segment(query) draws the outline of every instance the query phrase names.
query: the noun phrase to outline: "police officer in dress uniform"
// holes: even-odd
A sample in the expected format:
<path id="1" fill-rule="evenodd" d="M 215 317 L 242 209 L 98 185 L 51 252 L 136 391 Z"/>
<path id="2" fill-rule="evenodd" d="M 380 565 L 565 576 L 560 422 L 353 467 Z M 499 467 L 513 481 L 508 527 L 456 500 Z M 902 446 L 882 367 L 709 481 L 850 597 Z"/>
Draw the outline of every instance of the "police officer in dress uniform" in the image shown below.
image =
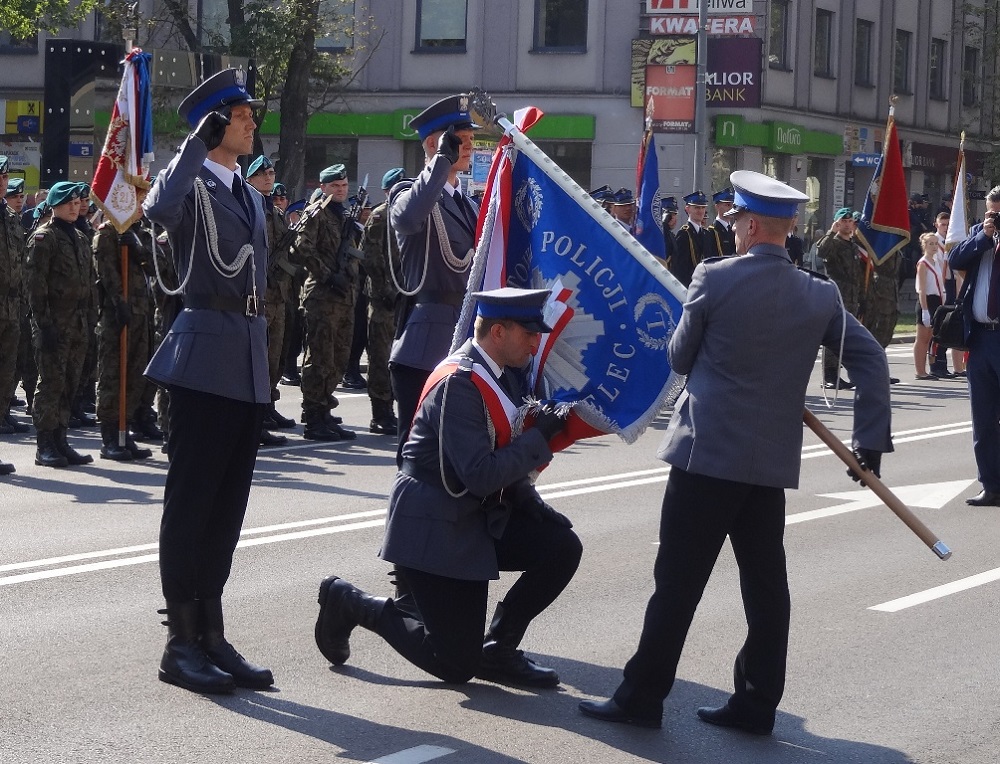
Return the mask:
<path id="1" fill-rule="evenodd" d="M 305 320 L 305 352 L 302 369 L 302 419 L 305 424 L 304 438 L 323 441 L 353 440 L 357 433 L 342 427 L 329 411 L 340 403 L 334 394 L 347 368 L 353 334 L 354 308 L 359 288 L 359 258 L 349 253 L 342 244 L 347 218 L 348 180 L 345 165 L 336 163 L 319 173 L 322 195 L 307 208 L 296 238 L 296 258 L 304 264 L 308 274 L 302 292 L 302 307 Z M 346 246 L 353 248 L 353 241 Z"/>
<path id="2" fill-rule="evenodd" d="M 630 230 L 635 218 L 636 212 L 636 203 L 632 190 L 622 187 L 610 197 L 610 203 L 609 212 L 615 220 L 621 224 L 626 230 Z"/>
<path id="3" fill-rule="evenodd" d="M 676 237 L 674 230 L 677 224 L 678 209 L 676 199 L 674 196 L 661 197 L 662 223 L 662 228 L 664 239 L 664 266 L 671 270 L 671 262 L 676 252 Z"/>
<path id="4" fill-rule="evenodd" d="M 390 273 L 390 257 L 395 271 L 399 270 L 399 248 L 394 237 L 388 236 L 388 207 L 387 200 L 373 209 L 365 225 L 363 248 L 366 256 L 365 267 L 368 277 L 369 300 L 371 313 L 368 323 L 368 375 L 367 386 L 372 412 L 370 433 L 396 435 L 398 430 L 398 421 L 393 412 L 393 400 L 389 370 L 389 355 L 393 339 L 395 306 L 399 294 Z M 387 196 L 392 187 L 404 177 L 404 168 L 398 167 L 385 172 L 380 185 Z"/>
<path id="5" fill-rule="evenodd" d="M 683 197 L 685 204 L 685 211 L 689 219 L 679 230 L 676 237 L 676 253 L 671 259 L 671 272 L 685 287 L 690 284 L 694 268 L 704 259 L 721 255 L 714 236 L 703 226 L 707 210 L 707 198 L 703 192 L 695 191 Z"/>
<path id="6" fill-rule="evenodd" d="M 321 652 L 334 665 L 342 664 L 350 657 L 349 635 L 356 624 L 374 631 L 413 664 L 444 681 L 462 683 L 476 676 L 493 681 L 529 687 L 554 687 L 559 681 L 556 672 L 529 659 L 517 648 L 532 620 L 554 601 L 575 574 L 583 548 L 569 520 L 544 503 L 527 476 L 553 457 L 547 442 L 566 422 L 551 412 L 543 412 L 533 426 L 519 434 L 510 432 L 525 390 L 520 372 L 537 348 L 541 332 L 550 331 L 541 314 L 550 290 L 503 289 L 474 294 L 479 302 L 474 337 L 432 375 L 403 450 L 403 462 L 390 491 L 388 519 L 380 557 L 395 564 L 404 594 L 394 600 L 371 596 L 333 575 L 320 585 L 320 611 L 314 634 Z M 483 640 L 489 580 L 499 578 L 499 570 L 524 571 L 499 605 Z"/>
<path id="7" fill-rule="evenodd" d="M 295 421 L 282 415 L 276 409 L 275 402 L 279 399 L 280 363 L 286 328 L 286 303 L 298 297 L 293 294 L 293 280 L 297 269 L 289 260 L 289 249 L 291 242 L 287 233 L 288 229 L 283 213 L 273 199 L 273 192 L 276 187 L 274 165 L 268 157 L 260 155 L 247 168 L 247 182 L 263 196 L 269 251 L 265 310 L 268 326 L 268 366 L 272 389 L 271 393 L 272 401 L 265 416 L 260 445 L 275 446 L 286 444 L 288 438 L 270 433 L 269 428 L 286 429 L 295 428 Z"/>
<path id="8" fill-rule="evenodd" d="M 101 458 L 119 461 L 149 458 L 153 451 L 138 446 L 126 427 L 125 445 L 119 443 L 120 368 L 121 330 L 127 327 L 126 366 L 126 412 L 138 412 L 148 380 L 142 375 L 151 356 L 150 347 L 152 311 L 147 275 L 154 273 L 153 253 L 145 230 L 137 219 L 122 235 L 108 220 L 101 224 L 93 238 L 94 265 L 99 285 L 98 357 L 96 414 L 100 423 L 102 441 Z M 127 293 L 123 292 L 121 248 L 127 248 Z M 145 197 L 145 190 L 138 193 L 140 203 Z"/>
<path id="9" fill-rule="evenodd" d="M 249 664 L 225 638 L 221 599 L 245 513 L 264 415 L 271 398 L 267 364 L 267 328 L 263 304 L 266 287 L 267 253 L 263 198 L 240 177 L 237 158 L 252 151 L 255 127 L 253 108 L 262 105 L 246 91 L 244 72 L 227 68 L 204 81 L 184 99 L 177 110 L 193 129 L 168 167 L 159 174 L 144 204 L 148 218 L 169 231 L 176 270 L 184 285 L 183 306 L 146 370 L 146 375 L 169 390 L 169 458 L 159 545 L 160 569 L 169 633 L 159 672 L 160 680 L 200 693 L 231 692 L 235 686 L 263 689 L 273 684 L 272 671 Z"/>
<path id="10" fill-rule="evenodd" d="M 722 256 L 729 256 L 735 254 L 735 238 L 729 220 L 725 217 L 727 212 L 732 208 L 734 197 L 734 190 L 731 186 L 726 188 L 712 195 L 715 210 L 716 218 L 709 230 L 715 241 L 715 245 Z"/>
<path id="11" fill-rule="evenodd" d="M 38 373 L 37 389 L 32 404 L 37 444 L 35 464 L 53 467 L 87 464 L 93 461 L 93 456 L 79 454 L 67 443 L 67 430 L 88 346 L 88 315 L 90 311 L 94 280 L 91 244 L 75 226 L 82 200 L 80 184 L 63 181 L 53 185 L 47 196 L 47 203 L 52 211 L 52 218 L 38 227 L 32 237 L 25 262 L 25 286 L 31 313 L 32 334 Z"/>
<path id="12" fill-rule="evenodd" d="M 464 297 L 474 250 L 478 204 L 463 192 L 457 175 L 470 169 L 474 131 L 477 127 L 469 113 L 468 95 L 458 94 L 439 100 L 412 119 L 410 125 L 421 136 L 427 164 L 415 180 L 397 182 L 389 198 L 390 229 L 396 237 L 401 252 L 401 272 L 393 274 L 403 294 L 397 310 L 396 335 L 390 355 L 390 373 L 398 410 L 399 431 L 397 461 L 401 464 L 401 453 L 425 381 L 431 370 L 448 354 Z"/>
<path id="13" fill-rule="evenodd" d="M 845 315 L 834 284 L 792 266 L 783 244 L 796 207 L 807 195 L 758 172 L 738 171 L 730 175 L 736 196 L 731 212 L 739 256 L 705 260 L 695 269 L 680 322 L 668 343 L 671 367 L 688 378 L 657 456 L 671 465 L 662 507 L 660 542 L 654 569 L 655 590 L 649 602 L 637 651 L 625 666 L 623 680 L 611 700 L 581 702 L 582 713 L 602 720 L 661 727 L 663 703 L 673 684 L 684 641 L 715 562 L 728 534 L 737 561 L 748 628 L 747 639 L 734 664 L 735 692 L 723 707 L 698 709 L 702 721 L 762 735 L 771 733 L 784 686 L 790 607 L 783 541 L 786 488 L 797 486 L 800 467 L 805 394 L 819 345 L 838 346 L 844 338 L 844 359 L 863 394 L 854 400 L 854 446 L 869 469 L 879 475 L 881 453 L 891 451 L 888 363 L 881 347 L 853 316 Z M 795 327 L 781 326 L 783 316 L 795 316 Z"/>

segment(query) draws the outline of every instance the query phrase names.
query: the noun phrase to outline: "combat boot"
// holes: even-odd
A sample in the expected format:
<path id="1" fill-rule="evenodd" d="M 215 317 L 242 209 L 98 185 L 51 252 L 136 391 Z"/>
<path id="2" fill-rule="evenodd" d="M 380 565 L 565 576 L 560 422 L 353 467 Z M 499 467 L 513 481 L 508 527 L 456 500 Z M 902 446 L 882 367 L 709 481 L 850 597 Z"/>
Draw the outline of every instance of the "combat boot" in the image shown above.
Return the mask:
<path id="1" fill-rule="evenodd" d="M 303 433 L 303 437 L 310 440 L 327 441 L 332 442 L 341 440 L 340 435 L 329 428 L 327 423 L 324 410 L 320 409 L 311 409 L 303 412 L 303 419 L 305 423 L 305 427 Z"/>
<path id="2" fill-rule="evenodd" d="M 266 447 L 275 447 L 285 445 L 288 439 L 284 436 L 274 434 L 265 429 L 261 430 L 260 442 L 259 446 Z"/>
<path id="3" fill-rule="evenodd" d="M 558 675 L 554 670 L 538 665 L 517 648 L 529 624 L 514 623 L 511 617 L 504 612 L 504 606 L 502 602 L 497 605 L 494 618 L 485 637 L 480 667 L 476 674 L 479 678 L 514 686 L 542 688 L 555 687 L 560 683 Z"/>
<path id="4" fill-rule="evenodd" d="M 220 597 L 200 600 L 200 644 L 210 661 L 223 671 L 232 676 L 236 686 L 253 689 L 266 689 L 274 684 L 273 674 L 269 669 L 257 666 L 249 662 L 225 639 L 223 612 Z"/>
<path id="5" fill-rule="evenodd" d="M 74 403 L 71 409 L 70 426 L 74 428 L 87 427 L 93 426 L 97 424 L 97 418 L 86 412 L 83 407 L 83 400 L 78 398 Z"/>
<path id="6" fill-rule="evenodd" d="M 142 440 L 161 441 L 163 438 L 163 433 L 159 428 L 156 421 L 157 417 L 155 412 L 151 407 L 145 406 L 139 406 L 133 414 L 132 418 L 129 423 L 129 427 L 133 437 L 137 440 Z"/>
<path id="7" fill-rule="evenodd" d="M 0 434 L 21 434 L 29 432 L 30 428 L 28 425 L 16 421 L 8 409 L 0 420 Z"/>
<path id="8" fill-rule="evenodd" d="M 314 631 L 317 647 L 332 665 L 341 665 L 350 658 L 349 638 L 354 628 L 358 626 L 377 632 L 379 619 L 389 599 L 369 595 L 336 576 L 329 576 L 321 582 L 318 599 L 320 610 Z"/>
<path id="9" fill-rule="evenodd" d="M 398 422 L 393 413 L 392 402 L 373 398 L 371 401 L 372 413 L 372 418 L 369 429 L 371 433 L 391 435 L 397 435 Z"/>
<path id="10" fill-rule="evenodd" d="M 265 413 L 264 425 L 265 429 L 290 429 L 296 427 L 296 422 L 292 419 L 284 416 L 276 410 L 275 402 L 272 402 Z"/>
<path id="11" fill-rule="evenodd" d="M 235 681 L 232 675 L 222 670 L 211 661 L 199 642 L 199 603 L 195 601 L 178 603 L 168 602 L 166 610 L 157 611 L 167 615 L 168 637 L 158 673 L 160 681 L 176 685 L 193 692 L 202 693 L 231 693 L 235 687 Z"/>
<path id="12" fill-rule="evenodd" d="M 128 461 L 134 459 L 131 451 L 126 447 L 119 445 L 119 431 L 117 426 L 113 423 L 101 423 L 102 448 L 100 450 L 100 458 L 116 461 Z"/>
<path id="13" fill-rule="evenodd" d="M 152 456 L 152 450 L 148 448 L 139 447 L 131 434 L 126 430 L 126 447 L 134 460 L 139 460 L 149 458 Z"/>
<path id="14" fill-rule="evenodd" d="M 324 419 L 328 429 L 337 434 L 341 440 L 353 440 L 357 438 L 357 434 L 353 431 L 347 429 L 342 426 L 342 418 L 334 416 L 331 412 L 324 412 Z"/>
<path id="15" fill-rule="evenodd" d="M 35 460 L 35 465 L 60 468 L 67 467 L 69 463 L 66 457 L 60 453 L 55 443 L 53 431 L 36 431 L 36 440 L 37 446 Z"/>
<path id="16" fill-rule="evenodd" d="M 69 465 L 76 466 L 92 463 L 94 461 L 92 456 L 88 454 L 84 455 L 79 453 L 68 444 L 67 437 L 67 428 L 63 427 L 58 427 L 54 433 L 54 442 L 59 453 L 65 457 Z"/>

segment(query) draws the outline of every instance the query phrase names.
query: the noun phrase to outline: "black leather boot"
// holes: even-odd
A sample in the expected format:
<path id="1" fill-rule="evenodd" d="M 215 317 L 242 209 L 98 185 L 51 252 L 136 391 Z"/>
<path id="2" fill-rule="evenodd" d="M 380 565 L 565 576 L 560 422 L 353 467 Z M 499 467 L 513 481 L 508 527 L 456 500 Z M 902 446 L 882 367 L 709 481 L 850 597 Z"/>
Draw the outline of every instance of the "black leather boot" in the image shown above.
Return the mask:
<path id="1" fill-rule="evenodd" d="M 155 411 L 149 406 L 139 406 L 134 413 L 129 423 L 131 433 L 135 439 L 140 440 L 161 441 L 163 438 L 163 433 L 159 428 L 157 424 L 157 416 Z"/>
<path id="2" fill-rule="evenodd" d="M 221 597 L 199 600 L 201 633 L 200 637 L 202 649 L 214 665 L 232 676 L 236 686 L 253 689 L 265 689 L 275 684 L 271 670 L 249 663 L 225 638 Z"/>
<path id="3" fill-rule="evenodd" d="M 305 423 L 305 427 L 303 433 L 303 437 L 310 440 L 327 441 L 340 441 L 342 436 L 330 429 L 327 423 L 324 410 L 320 409 L 311 409 L 303 413 L 303 419 Z"/>
<path id="4" fill-rule="evenodd" d="M 320 585 L 318 600 L 321 609 L 315 627 L 315 640 L 320 651 L 332 665 L 341 665 L 350 658 L 349 637 L 356 625 L 376 632 L 378 620 L 389 599 L 369 595 L 336 576 L 328 576 Z"/>
<path id="5" fill-rule="evenodd" d="M 327 426 L 331 431 L 338 435 L 341 440 L 353 440 L 357 438 L 357 434 L 353 431 L 347 429 L 342 426 L 342 418 L 334 415 L 328 411 L 324 413 L 324 419 Z"/>
<path id="6" fill-rule="evenodd" d="M 35 465 L 60 468 L 67 467 L 69 463 L 66 457 L 60 453 L 55 443 L 53 431 L 39 431 L 35 433 L 37 446 L 35 460 Z"/>
<path id="7" fill-rule="evenodd" d="M 148 448 L 139 447 L 131 434 L 127 432 L 126 435 L 126 447 L 134 460 L 139 460 L 149 458 L 152 456 L 152 450 Z"/>
<path id="8" fill-rule="evenodd" d="M 23 434 L 30 431 L 30 427 L 14 419 L 8 409 L 0 420 L 0 434 Z"/>
<path id="9" fill-rule="evenodd" d="M 94 426 L 98 423 L 96 417 L 86 412 L 83 407 L 83 399 L 77 399 L 74 403 L 71 409 L 71 419 L 75 420 L 76 424 L 72 424 L 73 428 Z"/>
<path id="10" fill-rule="evenodd" d="M 102 448 L 100 450 L 100 458 L 118 461 L 128 461 L 133 459 L 133 455 L 128 448 L 119 445 L 119 431 L 117 426 L 113 423 L 101 423 Z"/>
<path id="11" fill-rule="evenodd" d="M 517 648 L 529 624 L 514 623 L 511 618 L 504 613 L 504 606 L 502 602 L 497 605 L 494 618 L 486 635 L 480 668 L 475 675 L 480 678 L 504 684 L 527 687 L 556 687 L 559 683 L 559 677 L 554 670 L 538 665 Z"/>
<path id="12" fill-rule="evenodd" d="M 274 447 L 284 445 L 288 442 L 285 436 L 274 434 L 265 429 L 261 431 L 260 444 L 263 447 Z"/>
<path id="13" fill-rule="evenodd" d="M 398 423 L 396 418 L 393 413 L 393 409 L 392 402 L 373 398 L 371 400 L 372 416 L 369 429 L 371 433 L 380 434 L 393 435 L 397 434 Z"/>
<path id="14" fill-rule="evenodd" d="M 69 445 L 67 439 L 67 428 L 63 427 L 58 427 L 54 433 L 54 442 L 59 453 L 65 457 L 69 465 L 76 466 L 92 463 L 94 461 L 92 456 L 88 454 L 85 455 L 78 452 Z"/>
<path id="15" fill-rule="evenodd" d="M 13 464 L 0 461 L 0 475 L 8 475 L 16 472 L 15 466 Z"/>
<path id="16" fill-rule="evenodd" d="M 167 614 L 168 638 L 159 669 L 159 680 L 194 692 L 211 694 L 232 692 L 235 687 L 234 677 L 220 668 L 208 658 L 199 641 L 199 603 L 195 601 L 178 603 L 168 602 L 166 610 L 158 612 Z"/>
<path id="17" fill-rule="evenodd" d="M 275 402 L 271 402 L 265 416 L 265 427 L 269 429 L 291 429 L 296 427 L 296 422 L 292 419 L 284 416 L 276 410 Z"/>

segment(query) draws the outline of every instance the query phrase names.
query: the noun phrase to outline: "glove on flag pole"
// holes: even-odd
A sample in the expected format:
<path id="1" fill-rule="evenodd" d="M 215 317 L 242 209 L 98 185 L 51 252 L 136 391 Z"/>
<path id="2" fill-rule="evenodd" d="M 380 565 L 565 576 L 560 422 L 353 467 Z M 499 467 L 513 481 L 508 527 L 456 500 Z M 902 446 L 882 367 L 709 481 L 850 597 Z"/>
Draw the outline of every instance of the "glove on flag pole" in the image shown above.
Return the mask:
<path id="1" fill-rule="evenodd" d="M 567 428 L 550 443 L 556 451 L 583 437 L 614 433 L 630 444 L 656 416 L 671 394 L 678 395 L 684 380 L 671 372 L 666 347 L 681 313 L 686 289 L 634 238 L 523 133 L 542 116 L 534 107 L 515 114 L 516 125 L 495 114 L 495 107 L 485 94 L 473 91 L 471 113 L 483 124 L 495 122 L 506 131 L 495 152 L 478 224 L 478 242 L 465 300 L 453 343 L 453 352 L 471 335 L 477 307 L 471 292 L 509 286 L 552 289 L 544 317 L 554 332 L 543 335 L 528 378 L 537 402 L 570 412 Z"/>
<path id="2" fill-rule="evenodd" d="M 638 156 L 636 185 L 637 193 L 637 209 L 632 231 L 635 238 L 653 255 L 662 261 L 666 257 L 665 246 L 661 224 L 661 199 L 659 186 L 658 163 L 654 135 L 651 128 L 653 108 L 653 96 L 648 100 L 644 132 Z"/>
<path id="3" fill-rule="evenodd" d="M 135 47 L 125 58 L 122 82 L 114 105 L 106 141 L 91 186 L 91 198 L 121 235 L 134 223 L 143 216 L 137 195 L 137 188 L 148 189 L 149 185 L 147 178 L 150 164 L 153 160 L 152 111 L 149 65 L 152 56 Z"/>
<path id="4" fill-rule="evenodd" d="M 899 143 L 894 120 L 894 107 L 890 106 L 882 153 L 869 189 L 857 230 L 859 240 L 876 264 L 880 264 L 907 245 L 910 239 L 910 224 L 906 190 Z"/>
<path id="5" fill-rule="evenodd" d="M 966 176 L 966 167 L 964 151 L 965 133 L 963 130 L 961 136 L 956 173 L 953 189 L 952 207 L 945 241 L 946 249 L 950 251 L 953 247 L 967 238 L 969 229 L 967 213 L 968 207 Z"/>

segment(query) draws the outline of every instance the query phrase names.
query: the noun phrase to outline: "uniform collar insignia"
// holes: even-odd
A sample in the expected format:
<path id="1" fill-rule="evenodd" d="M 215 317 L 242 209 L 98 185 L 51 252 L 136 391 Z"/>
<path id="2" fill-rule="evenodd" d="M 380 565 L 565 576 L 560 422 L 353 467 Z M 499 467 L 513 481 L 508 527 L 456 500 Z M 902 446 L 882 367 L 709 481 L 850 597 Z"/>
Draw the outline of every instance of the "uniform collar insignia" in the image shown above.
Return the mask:
<path id="1" fill-rule="evenodd" d="M 205 182 L 206 187 L 211 191 L 215 191 L 217 186 L 216 182 L 211 179 L 207 179 Z"/>

